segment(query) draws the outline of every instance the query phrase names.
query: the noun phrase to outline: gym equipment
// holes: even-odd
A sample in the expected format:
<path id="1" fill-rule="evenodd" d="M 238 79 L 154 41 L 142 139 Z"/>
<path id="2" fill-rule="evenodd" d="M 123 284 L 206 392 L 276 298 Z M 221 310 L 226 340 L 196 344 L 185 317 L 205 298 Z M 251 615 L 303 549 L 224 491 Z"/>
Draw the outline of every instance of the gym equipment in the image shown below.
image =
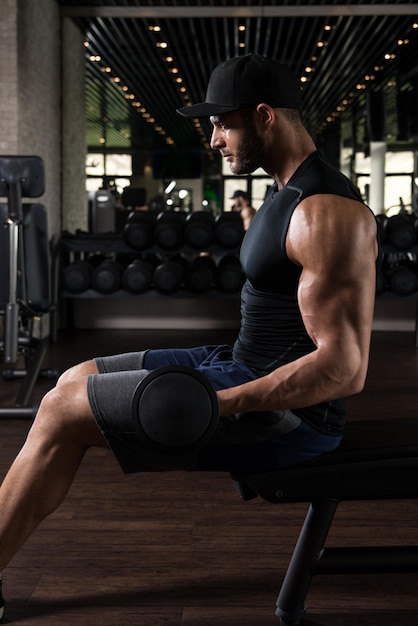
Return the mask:
<path id="1" fill-rule="evenodd" d="M 307 610 L 305 602 L 313 576 L 320 574 L 342 574 L 418 572 L 418 546 L 362 547 L 325 547 L 326 539 L 339 503 L 345 501 L 418 499 L 418 487 L 414 478 L 418 468 L 418 420 L 397 417 L 393 419 L 355 421 L 347 424 L 344 439 L 338 450 L 286 469 L 255 474 L 231 474 L 241 498 L 246 501 L 259 496 L 272 503 L 308 502 L 309 508 L 278 596 L 276 614 L 284 624 L 301 625 Z"/>
<path id="2" fill-rule="evenodd" d="M 113 293 L 120 289 L 122 285 L 122 277 L 124 269 L 122 264 L 118 261 L 110 258 L 108 258 L 94 268 L 91 274 L 91 287 L 100 293 L 107 294 Z"/>
<path id="3" fill-rule="evenodd" d="M 385 231 L 387 242 L 399 250 L 410 250 L 417 242 L 417 235 L 416 226 L 417 216 L 409 214 L 405 211 L 400 211 L 399 213 L 390 217 L 387 221 L 385 227 Z"/>
<path id="4" fill-rule="evenodd" d="M 190 367 L 178 366 L 166 366 L 154 370 L 141 381 L 134 392 L 132 402 L 132 417 L 141 441 L 156 452 L 168 455 L 188 455 L 209 440 L 217 426 L 219 417 L 219 410 L 216 392 L 210 382 L 199 372 Z"/>
<path id="5" fill-rule="evenodd" d="M 122 194 L 122 202 L 123 206 L 132 208 L 139 207 L 144 207 L 147 202 L 147 198 L 146 189 L 142 187 L 124 187 Z"/>
<path id="6" fill-rule="evenodd" d="M 216 266 L 212 258 L 208 256 L 198 256 L 187 266 L 185 274 L 185 288 L 194 293 L 203 293 L 208 291 L 214 287 L 215 282 Z"/>
<path id="7" fill-rule="evenodd" d="M 215 241 L 221 246 L 228 249 L 239 247 L 242 241 L 245 232 L 242 219 L 240 213 L 230 211 L 232 212 L 225 212 L 218 216 L 215 221 Z"/>
<path id="8" fill-rule="evenodd" d="M 244 278 L 241 264 L 238 257 L 230 255 L 226 255 L 219 260 L 216 272 L 216 285 L 218 290 L 225 293 L 235 293 L 239 292 L 243 284 L 243 278 Z"/>
<path id="9" fill-rule="evenodd" d="M 63 289 L 71 293 L 78 294 L 90 288 L 91 282 L 92 265 L 89 261 L 82 259 L 77 259 L 67 265 L 62 270 L 62 285 Z"/>
<path id="10" fill-rule="evenodd" d="M 388 218 L 385 213 L 380 213 L 375 216 L 375 217 L 377 224 L 378 233 L 380 244 L 382 245 L 386 243 L 386 226 L 388 219 Z"/>
<path id="11" fill-rule="evenodd" d="M 185 242 L 195 249 L 200 251 L 204 250 L 212 244 L 214 239 L 214 227 L 215 221 L 213 215 L 206 211 L 198 211 L 189 214 L 186 218 L 184 230 L 184 236 Z"/>
<path id="12" fill-rule="evenodd" d="M 185 217 L 184 213 L 173 211 L 166 211 L 159 214 L 156 221 L 154 232 L 154 243 L 163 249 L 172 251 L 181 247 L 184 242 L 184 233 Z"/>
<path id="13" fill-rule="evenodd" d="M 4 333 L 2 347 L 4 364 L 15 366 L 17 362 L 19 354 L 23 354 L 26 367 L 22 370 L 9 369 L 7 378 L 24 378 L 18 394 L 15 407 L 0 409 L 0 417 L 33 418 L 36 413 L 36 408 L 26 407 L 34 386 L 41 371 L 41 365 L 46 353 L 46 340 L 42 326 L 42 315 L 52 310 L 51 298 L 50 259 L 46 209 L 40 204 L 22 204 L 22 197 L 36 198 L 44 194 L 44 165 L 42 159 L 36 156 L 0 156 L 0 196 L 7 197 L 7 205 L 1 205 L 0 212 L 4 227 L 1 232 L 0 250 L 1 274 L 0 305 L 4 319 Z"/>
<path id="14" fill-rule="evenodd" d="M 416 262 L 408 259 L 402 260 L 392 269 L 387 274 L 389 281 L 390 289 L 399 296 L 406 296 L 414 294 L 418 289 L 418 266 Z"/>
<path id="15" fill-rule="evenodd" d="M 165 294 L 172 294 L 180 290 L 184 284 L 185 270 L 187 266 L 187 261 L 179 256 L 177 256 L 171 259 L 168 259 L 160 263 L 154 270 L 153 279 L 154 288 L 159 292 Z"/>
<path id="16" fill-rule="evenodd" d="M 105 189 L 100 189 L 94 193 L 89 222 L 93 233 L 100 233 L 115 232 L 116 207 L 116 199 L 114 194 L 112 191 Z"/>
<path id="17" fill-rule="evenodd" d="M 145 292 L 151 288 L 154 270 L 154 266 L 148 261 L 140 259 L 134 259 L 124 270 L 122 278 L 122 285 L 125 290 L 131 293 L 137 294 Z"/>
<path id="18" fill-rule="evenodd" d="M 132 211 L 129 215 L 125 226 L 123 230 L 123 238 L 126 244 L 135 250 L 144 250 L 152 246 L 153 243 L 154 231 L 156 220 L 155 214 L 145 211 Z"/>
<path id="19" fill-rule="evenodd" d="M 387 279 L 385 273 L 382 268 L 378 271 L 376 278 L 376 296 L 381 295 L 385 292 L 388 287 Z"/>

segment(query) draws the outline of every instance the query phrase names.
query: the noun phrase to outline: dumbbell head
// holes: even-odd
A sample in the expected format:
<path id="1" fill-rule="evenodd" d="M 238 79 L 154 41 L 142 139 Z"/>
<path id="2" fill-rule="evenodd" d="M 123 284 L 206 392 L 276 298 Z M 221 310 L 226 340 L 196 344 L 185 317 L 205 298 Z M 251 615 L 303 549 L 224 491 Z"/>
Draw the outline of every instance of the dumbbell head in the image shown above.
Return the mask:
<path id="1" fill-rule="evenodd" d="M 183 245 L 185 215 L 182 213 L 174 211 L 167 211 L 159 214 L 157 218 L 154 233 L 154 243 L 165 250 L 175 250 Z"/>
<path id="2" fill-rule="evenodd" d="M 230 249 L 240 246 L 244 235 L 244 229 L 242 217 L 239 212 L 224 212 L 216 218 L 215 233 L 215 238 L 218 244 L 225 248 Z"/>
<path id="3" fill-rule="evenodd" d="M 136 250 L 143 250 L 152 246 L 153 240 L 153 234 L 156 220 L 155 215 L 149 212 L 139 211 L 134 211 L 129 214 L 128 219 L 123 231 L 123 239 L 128 246 Z"/>
<path id="4" fill-rule="evenodd" d="M 204 250 L 213 243 L 214 235 L 214 218 L 211 213 L 204 211 L 197 211 L 189 214 L 186 218 L 184 233 L 185 242 L 195 249 Z"/>
<path id="5" fill-rule="evenodd" d="M 191 368 L 182 366 L 166 366 L 153 371 L 140 382 L 134 393 L 132 403 L 132 416 L 134 425 L 142 443 L 160 453 L 171 455 L 188 454 L 204 444 L 209 440 L 217 426 L 219 415 L 217 395 L 211 383 L 199 372 Z"/>

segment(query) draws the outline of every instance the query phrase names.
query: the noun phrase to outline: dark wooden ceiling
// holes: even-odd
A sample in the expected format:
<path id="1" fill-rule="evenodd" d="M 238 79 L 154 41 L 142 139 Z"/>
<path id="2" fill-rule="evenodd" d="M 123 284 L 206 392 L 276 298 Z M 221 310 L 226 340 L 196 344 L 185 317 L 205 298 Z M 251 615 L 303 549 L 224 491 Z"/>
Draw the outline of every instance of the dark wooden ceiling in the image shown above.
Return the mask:
<path id="1" fill-rule="evenodd" d="M 175 108 L 204 100 L 208 78 L 214 66 L 224 59 L 249 52 L 254 52 L 273 57 L 290 67 L 301 78 L 303 89 L 303 107 L 305 123 L 319 142 L 339 128 L 345 142 L 360 141 L 368 134 L 365 119 L 367 93 L 384 90 L 387 118 L 385 133 L 389 142 L 417 142 L 416 125 L 412 124 L 406 138 L 399 132 L 397 103 L 400 92 L 411 93 L 414 99 L 418 91 L 418 4 L 408 1 L 362 1 L 338 2 L 322 0 L 262 1 L 232 0 L 58 0 L 63 16 L 76 20 L 85 35 L 86 55 L 86 102 L 89 148 L 146 150 L 173 147 L 179 150 L 207 150 L 210 134 L 208 121 L 186 120 L 176 115 Z"/>

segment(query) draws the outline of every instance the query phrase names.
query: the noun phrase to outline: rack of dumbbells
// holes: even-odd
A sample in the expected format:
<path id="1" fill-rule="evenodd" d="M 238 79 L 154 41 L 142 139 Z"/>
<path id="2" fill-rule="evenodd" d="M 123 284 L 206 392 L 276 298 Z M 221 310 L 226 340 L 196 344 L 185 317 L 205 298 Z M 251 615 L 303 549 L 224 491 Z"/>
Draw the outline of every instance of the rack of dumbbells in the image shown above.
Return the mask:
<path id="1" fill-rule="evenodd" d="M 167 297 L 190 298 L 232 298 L 238 295 L 242 285 L 243 277 L 238 255 L 244 232 L 242 220 L 239 214 L 230 212 L 215 217 L 206 211 L 188 213 L 169 211 L 158 213 L 137 210 L 130 213 L 122 232 L 97 234 L 79 231 L 74 234 L 64 233 L 59 243 L 55 274 L 59 296 L 66 299 L 107 297 L 118 298 L 140 297 L 145 298 Z"/>
<path id="2" fill-rule="evenodd" d="M 384 214 L 376 216 L 380 240 L 382 245 L 383 257 L 380 272 L 377 277 L 376 294 L 378 298 L 395 299 L 407 299 L 417 301 L 415 325 L 415 345 L 418 346 L 418 215 L 408 212 L 401 202 L 400 212 L 387 218 Z"/>

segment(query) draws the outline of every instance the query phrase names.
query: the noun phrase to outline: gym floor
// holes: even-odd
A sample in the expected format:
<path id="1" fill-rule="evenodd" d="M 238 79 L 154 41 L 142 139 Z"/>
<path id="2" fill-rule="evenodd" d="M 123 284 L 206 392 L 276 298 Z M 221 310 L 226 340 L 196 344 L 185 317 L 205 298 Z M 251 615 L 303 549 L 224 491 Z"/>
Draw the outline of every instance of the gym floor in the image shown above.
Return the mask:
<path id="1" fill-rule="evenodd" d="M 96 626 L 273 626 L 280 622 L 275 616 L 275 600 L 307 508 L 305 504 L 271 505 L 259 499 L 244 503 L 240 500 L 228 475 L 175 473 L 123 475 L 108 450 L 90 450 L 63 505 L 43 523 L 3 573 L 3 583 L 7 606 L 3 623 L 37 626 Z M 308 598 L 306 626 L 415 626 L 418 622 L 418 574 L 317 576 L 314 580 Z M 418 404 L 418 353 L 412 333 L 374 332 L 369 373 L 365 391 L 349 401 L 349 419 L 377 419 L 395 416 L 416 417 Z M 233 341 L 232 331 L 183 332 L 177 331 L 119 331 L 60 331 L 56 344 L 51 342 L 43 366 L 62 369 L 92 356 L 148 347 L 183 346 Z M 418 544 L 418 502 L 405 501 L 387 502 L 341 503 L 328 542 L 348 546 L 353 545 Z M 30 424 L 28 420 L 4 419 L 0 421 L 0 473 L 2 478 L 23 443 Z M 13 406 L 20 382 L 3 380 L 0 385 L 0 407 Z M 35 405 L 53 383 L 46 380 L 38 380 L 31 400 Z"/>

